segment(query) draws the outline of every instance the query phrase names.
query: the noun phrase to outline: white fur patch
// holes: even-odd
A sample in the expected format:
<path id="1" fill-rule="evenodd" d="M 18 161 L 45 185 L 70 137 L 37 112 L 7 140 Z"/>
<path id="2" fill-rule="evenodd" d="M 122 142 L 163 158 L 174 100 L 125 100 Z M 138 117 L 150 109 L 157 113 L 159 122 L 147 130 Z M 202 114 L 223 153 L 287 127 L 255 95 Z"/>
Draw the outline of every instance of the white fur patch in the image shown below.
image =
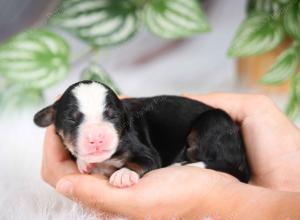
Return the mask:
<path id="1" fill-rule="evenodd" d="M 95 82 L 88 84 L 83 83 L 79 85 L 72 90 L 73 94 L 76 98 L 78 102 L 79 111 L 84 114 L 85 119 L 85 122 L 98 122 L 103 119 L 102 118 L 103 113 L 105 109 L 107 90 L 104 86 Z"/>
<path id="2" fill-rule="evenodd" d="M 202 168 L 206 168 L 206 164 L 203 162 L 195 162 L 197 163 L 192 163 L 185 165 L 188 166 L 192 166 Z"/>
<path id="3" fill-rule="evenodd" d="M 171 166 L 182 166 L 183 163 L 178 163 L 180 162 L 169 165 Z"/>
<path id="4" fill-rule="evenodd" d="M 79 110 L 84 116 L 83 121 L 78 129 L 78 139 L 77 141 L 79 158 L 87 163 L 98 163 L 103 161 L 111 157 L 115 152 L 119 142 L 118 134 L 114 126 L 111 122 L 105 121 L 103 119 L 103 115 L 105 110 L 106 104 L 106 99 L 108 90 L 103 85 L 93 82 L 88 84 L 84 83 L 80 84 L 71 91 L 77 100 Z M 86 157 L 80 154 L 84 152 L 83 149 L 82 140 L 84 139 L 83 135 L 83 131 L 87 125 L 91 124 L 101 124 L 110 134 L 110 138 L 111 138 L 109 146 L 106 146 L 107 150 L 112 150 L 108 153 L 103 153 L 102 155 L 94 156 L 90 156 Z"/>

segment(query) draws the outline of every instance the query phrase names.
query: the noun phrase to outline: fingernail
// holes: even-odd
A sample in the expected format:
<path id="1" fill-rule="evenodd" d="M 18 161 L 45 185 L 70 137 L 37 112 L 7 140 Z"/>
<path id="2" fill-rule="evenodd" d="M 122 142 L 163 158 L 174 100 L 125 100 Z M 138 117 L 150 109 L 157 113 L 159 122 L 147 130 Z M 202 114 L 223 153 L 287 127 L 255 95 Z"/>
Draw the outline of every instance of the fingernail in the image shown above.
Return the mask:
<path id="1" fill-rule="evenodd" d="M 58 183 L 56 188 L 58 192 L 59 192 L 67 196 L 71 196 L 73 192 L 73 185 L 71 181 L 67 180 L 60 180 Z"/>

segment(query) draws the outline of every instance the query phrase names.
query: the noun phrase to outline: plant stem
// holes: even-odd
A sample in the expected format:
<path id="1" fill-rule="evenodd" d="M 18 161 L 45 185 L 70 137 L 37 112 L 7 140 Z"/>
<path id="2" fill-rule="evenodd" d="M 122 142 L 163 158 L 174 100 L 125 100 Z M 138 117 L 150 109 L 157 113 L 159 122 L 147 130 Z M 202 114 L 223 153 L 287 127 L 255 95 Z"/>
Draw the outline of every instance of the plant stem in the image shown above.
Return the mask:
<path id="1" fill-rule="evenodd" d="M 91 54 L 95 53 L 99 51 L 99 48 L 97 47 L 87 47 L 85 48 L 75 55 L 71 62 L 72 64 L 76 64 L 78 62 L 83 58 Z"/>

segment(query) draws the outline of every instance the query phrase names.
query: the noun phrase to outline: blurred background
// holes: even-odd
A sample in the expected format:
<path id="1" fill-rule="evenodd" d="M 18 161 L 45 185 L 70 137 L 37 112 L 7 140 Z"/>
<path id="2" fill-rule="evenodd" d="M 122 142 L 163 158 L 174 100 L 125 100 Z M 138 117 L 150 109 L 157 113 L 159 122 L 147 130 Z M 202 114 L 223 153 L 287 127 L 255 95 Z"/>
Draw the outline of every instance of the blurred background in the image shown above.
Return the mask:
<path id="1" fill-rule="evenodd" d="M 300 26 L 299 1 L 279 0 L 202 0 L 84 0 L 42 1 L 27 0 L 20 2 L 16 0 L 0 0 L 0 149 L 0 219 L 95 219 L 78 206 L 59 196 L 40 179 L 40 171 L 44 130 L 34 126 L 32 119 L 35 112 L 49 104 L 71 84 L 82 79 L 92 79 L 106 83 L 120 94 L 131 96 L 150 96 L 162 94 L 203 93 L 218 92 L 263 93 L 271 97 L 292 120 L 297 121 L 299 113 L 299 81 L 298 77 Z"/>

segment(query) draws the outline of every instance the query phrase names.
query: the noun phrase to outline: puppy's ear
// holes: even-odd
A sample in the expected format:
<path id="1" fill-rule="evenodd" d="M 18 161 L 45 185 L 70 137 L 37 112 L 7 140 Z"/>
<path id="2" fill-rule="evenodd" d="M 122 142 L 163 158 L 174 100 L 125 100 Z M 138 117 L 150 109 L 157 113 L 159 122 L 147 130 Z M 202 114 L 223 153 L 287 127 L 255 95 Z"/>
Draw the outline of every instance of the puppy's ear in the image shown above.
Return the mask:
<path id="1" fill-rule="evenodd" d="M 34 115 L 34 123 L 39 126 L 42 127 L 46 127 L 53 123 L 55 119 L 56 111 L 53 105 L 51 105 L 41 110 Z"/>

